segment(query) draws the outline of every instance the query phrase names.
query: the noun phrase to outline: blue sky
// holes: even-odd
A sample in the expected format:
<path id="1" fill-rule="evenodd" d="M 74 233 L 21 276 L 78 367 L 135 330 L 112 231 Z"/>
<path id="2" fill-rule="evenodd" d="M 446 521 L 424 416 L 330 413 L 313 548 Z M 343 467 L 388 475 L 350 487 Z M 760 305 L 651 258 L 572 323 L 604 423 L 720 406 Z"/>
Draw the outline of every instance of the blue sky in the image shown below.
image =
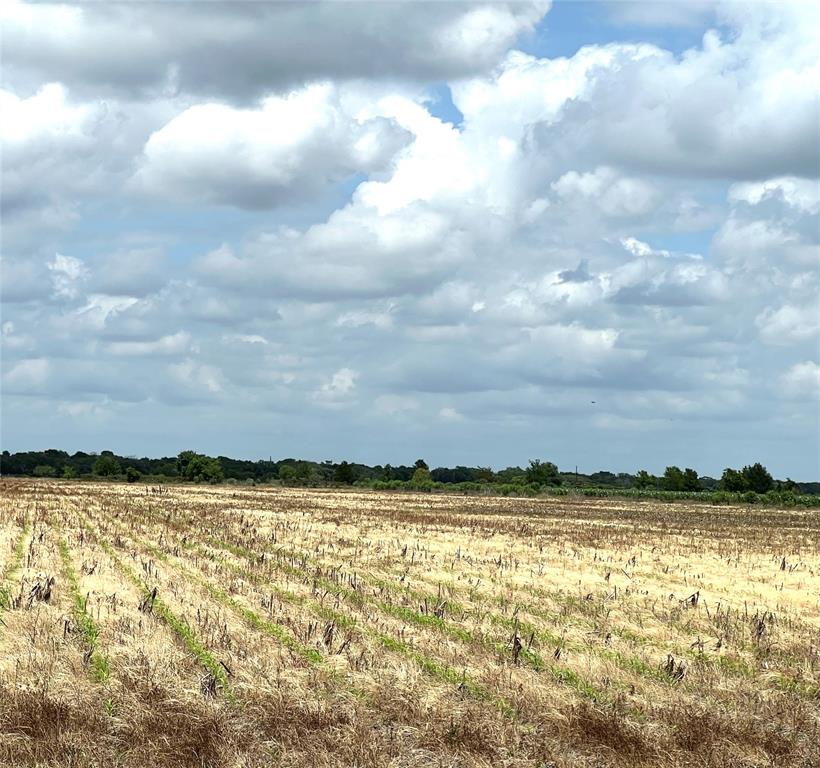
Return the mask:
<path id="1" fill-rule="evenodd" d="M 678 55 L 701 44 L 704 32 L 711 28 L 731 32 L 719 20 L 716 3 L 646 3 L 623 0 L 609 3 L 584 0 L 557 0 L 532 34 L 524 36 L 519 46 L 522 51 L 541 57 L 572 57 L 582 46 L 612 43 L 651 43 Z"/>
<path id="2" fill-rule="evenodd" d="M 207 18 L 193 5 L 129 3 L 71 6 L 12 3 L 3 9 L 3 67 L 2 446 L 9 451 L 53 447 L 161 456 L 188 448 L 242 457 L 295 456 L 400 463 L 424 456 L 433 464 L 512 465 L 539 456 L 566 468 L 661 471 L 670 462 L 715 475 L 725 467 L 761 460 L 780 476 L 820 478 L 818 200 L 816 11 L 806 4 L 634 2 L 355 4 L 210 3 Z"/>

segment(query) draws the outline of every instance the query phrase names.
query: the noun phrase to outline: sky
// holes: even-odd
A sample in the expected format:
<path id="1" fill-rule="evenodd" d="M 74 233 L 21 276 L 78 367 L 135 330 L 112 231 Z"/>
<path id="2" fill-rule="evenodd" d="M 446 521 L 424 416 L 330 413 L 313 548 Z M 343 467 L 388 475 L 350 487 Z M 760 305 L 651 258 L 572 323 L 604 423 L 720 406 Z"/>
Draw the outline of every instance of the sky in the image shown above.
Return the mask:
<path id="1" fill-rule="evenodd" d="M 124 455 L 171 456 L 184 449 L 251 459 L 294 457 L 401 464 L 423 457 L 432 465 L 518 466 L 537 456 L 569 469 L 660 472 L 671 463 L 718 477 L 723 468 L 761 461 L 780 478 L 820 479 L 820 106 L 819 6 L 806 2 L 465 2 L 134 2 L 67 4 L 1 3 L 0 141 L 2 145 L 2 331 L 0 441 L 4 450 L 111 450 Z"/>

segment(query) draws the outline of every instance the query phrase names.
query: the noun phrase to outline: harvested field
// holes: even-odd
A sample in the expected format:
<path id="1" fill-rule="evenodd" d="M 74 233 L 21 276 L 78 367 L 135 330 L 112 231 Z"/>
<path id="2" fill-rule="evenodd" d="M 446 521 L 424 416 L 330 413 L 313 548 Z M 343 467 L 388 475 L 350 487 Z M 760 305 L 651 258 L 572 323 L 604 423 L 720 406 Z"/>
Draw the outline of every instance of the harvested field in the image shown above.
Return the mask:
<path id="1" fill-rule="evenodd" d="M 521 499 L 234 487 L 116 485 L 3 480 L 0 536 L 0 764 L 12 766 L 538 766 L 744 766 L 820 766 L 820 512 L 564 498 Z"/>

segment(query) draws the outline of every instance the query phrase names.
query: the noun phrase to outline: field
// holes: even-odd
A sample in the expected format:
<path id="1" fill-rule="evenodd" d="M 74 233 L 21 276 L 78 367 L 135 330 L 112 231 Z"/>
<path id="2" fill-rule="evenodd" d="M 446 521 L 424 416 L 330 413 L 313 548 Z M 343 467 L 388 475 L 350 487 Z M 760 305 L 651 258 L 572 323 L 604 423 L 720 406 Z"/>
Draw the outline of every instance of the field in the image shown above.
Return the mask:
<path id="1" fill-rule="evenodd" d="M 531 766 L 536 768 L 626 766 L 820 766 L 820 512 L 598 499 L 525 499 L 232 487 L 115 485 L 6 480 L 0 486 L 0 760 L 2 766 Z"/>

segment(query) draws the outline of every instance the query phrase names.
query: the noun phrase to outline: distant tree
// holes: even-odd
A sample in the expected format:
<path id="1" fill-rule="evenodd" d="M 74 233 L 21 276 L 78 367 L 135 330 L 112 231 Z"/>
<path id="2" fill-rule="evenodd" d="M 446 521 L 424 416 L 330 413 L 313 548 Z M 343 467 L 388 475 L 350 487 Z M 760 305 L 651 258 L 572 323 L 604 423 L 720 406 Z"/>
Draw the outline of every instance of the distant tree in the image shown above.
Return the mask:
<path id="1" fill-rule="evenodd" d="M 496 480 L 501 482 L 508 483 L 524 484 L 526 481 L 526 477 L 525 470 L 520 467 L 508 467 L 496 473 Z"/>
<path id="2" fill-rule="evenodd" d="M 56 474 L 56 469 L 49 465 L 38 465 L 32 470 L 32 474 L 36 477 L 54 477 Z"/>
<path id="3" fill-rule="evenodd" d="M 414 469 L 420 469 L 429 470 L 428 464 L 422 459 L 417 459 L 414 465 Z"/>
<path id="4" fill-rule="evenodd" d="M 94 463 L 93 468 L 93 474 L 100 476 L 107 477 L 119 475 L 121 470 L 119 462 L 113 456 L 110 452 L 103 452 Z"/>
<path id="5" fill-rule="evenodd" d="M 432 479 L 430 471 L 425 467 L 417 467 L 414 472 L 410 481 L 411 485 L 417 488 L 423 488 L 432 486 Z"/>
<path id="6" fill-rule="evenodd" d="M 760 494 L 766 493 L 774 487 L 774 481 L 772 476 L 762 464 L 758 462 L 753 465 L 743 467 L 742 474 L 748 489 Z"/>
<path id="7" fill-rule="evenodd" d="M 188 476 L 187 471 L 189 463 L 199 454 L 192 450 L 185 450 L 178 454 L 176 462 L 176 469 L 179 476 L 184 478 Z"/>
<path id="8" fill-rule="evenodd" d="M 493 471 L 491 467 L 478 467 L 474 473 L 475 480 L 479 482 L 484 482 L 491 483 L 495 480 L 495 476 Z"/>
<path id="9" fill-rule="evenodd" d="M 297 475 L 297 471 L 293 465 L 289 464 L 284 464 L 279 467 L 278 476 L 282 482 L 287 484 L 295 481 Z"/>
<path id="10" fill-rule="evenodd" d="M 609 471 L 598 471 L 590 475 L 590 480 L 594 482 L 597 485 L 613 485 L 617 477 L 615 474 Z"/>
<path id="11" fill-rule="evenodd" d="M 700 491 L 701 489 L 698 473 L 694 470 L 690 468 L 685 468 L 683 476 L 683 490 L 693 492 Z"/>
<path id="12" fill-rule="evenodd" d="M 218 483 L 224 481 L 224 474 L 219 461 L 204 455 L 196 454 L 187 462 L 185 473 L 185 478 L 197 482 L 201 482 Z"/>
<path id="13" fill-rule="evenodd" d="M 224 471 L 219 460 L 191 450 L 184 450 L 177 456 L 176 465 L 177 475 L 185 479 L 197 482 L 219 483 L 224 480 Z"/>
<path id="14" fill-rule="evenodd" d="M 656 478 L 645 470 L 643 469 L 637 473 L 635 483 L 637 488 L 644 489 L 655 487 L 656 483 Z"/>
<path id="15" fill-rule="evenodd" d="M 673 465 L 667 467 L 664 473 L 663 480 L 663 489 L 670 491 L 680 491 L 684 490 L 684 475 L 679 467 Z"/>
<path id="16" fill-rule="evenodd" d="M 352 484 L 355 480 L 355 476 L 353 468 L 347 461 L 342 461 L 336 468 L 334 474 L 334 480 L 339 483 L 346 484 Z"/>
<path id="17" fill-rule="evenodd" d="M 742 492 L 748 489 L 747 481 L 742 472 L 731 468 L 726 468 L 722 475 L 720 483 L 721 489 L 732 492 Z"/>
<path id="18" fill-rule="evenodd" d="M 311 487 L 317 487 L 323 485 L 325 481 L 325 477 L 313 463 L 305 463 L 305 473 L 303 482 Z"/>
<path id="19" fill-rule="evenodd" d="M 381 479 L 385 481 L 389 481 L 394 479 L 393 467 L 389 463 L 384 465 L 382 472 Z"/>
<path id="20" fill-rule="evenodd" d="M 142 476 L 140 472 L 133 466 L 129 466 L 126 470 L 126 478 L 128 483 L 134 483 L 139 481 Z"/>
<path id="21" fill-rule="evenodd" d="M 77 474 L 75 469 L 70 465 L 65 465 L 63 468 L 62 477 L 66 479 L 71 479 L 75 478 Z"/>
<path id="22" fill-rule="evenodd" d="M 541 485 L 550 485 L 559 486 L 563 483 L 557 467 L 553 462 L 543 462 L 537 459 L 529 460 L 529 465 L 526 471 L 526 479 L 528 483 L 533 483 Z"/>

